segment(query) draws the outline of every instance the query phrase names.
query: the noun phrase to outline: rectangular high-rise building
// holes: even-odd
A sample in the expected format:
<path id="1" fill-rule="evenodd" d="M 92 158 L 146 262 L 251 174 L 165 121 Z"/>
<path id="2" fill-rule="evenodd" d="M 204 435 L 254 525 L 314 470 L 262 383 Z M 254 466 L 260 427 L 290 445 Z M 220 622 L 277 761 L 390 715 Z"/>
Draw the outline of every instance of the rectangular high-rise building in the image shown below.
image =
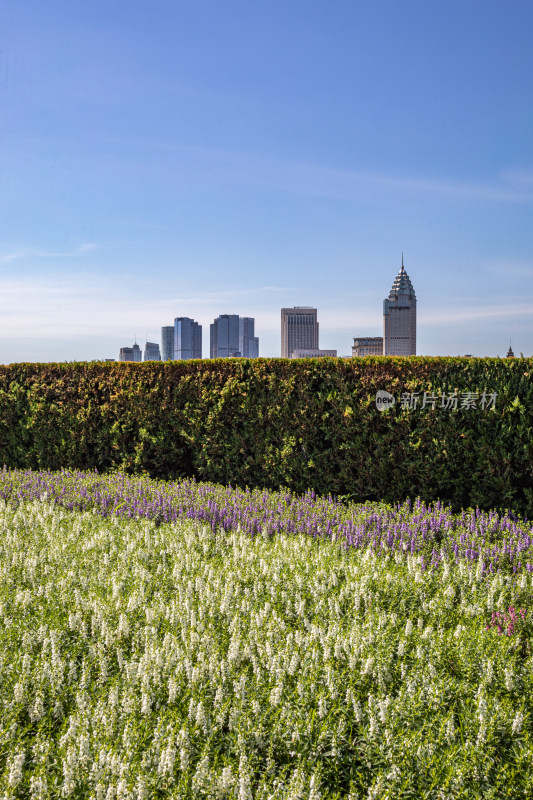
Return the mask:
<path id="1" fill-rule="evenodd" d="M 202 327 L 193 319 L 185 317 L 180 317 L 174 319 L 174 358 L 178 360 L 194 359 L 198 359 L 202 358 Z"/>
<path id="2" fill-rule="evenodd" d="M 317 320 L 317 309 L 309 307 L 281 308 L 281 358 L 290 358 L 294 350 L 319 350 L 319 324 Z"/>
<path id="3" fill-rule="evenodd" d="M 174 360 L 174 325 L 170 326 L 163 326 L 161 329 L 161 361 Z"/>
<path id="4" fill-rule="evenodd" d="M 124 347 L 120 348 L 119 361 L 126 361 L 141 362 L 142 358 L 141 357 L 142 354 L 139 346 L 136 342 L 132 347 Z"/>
<path id="5" fill-rule="evenodd" d="M 406 356 L 416 355 L 416 296 L 411 282 L 404 268 L 402 255 L 402 266 L 394 282 L 388 297 L 383 303 L 383 355 Z"/>
<path id="6" fill-rule="evenodd" d="M 255 322 L 254 318 L 245 317 L 243 318 L 239 318 L 239 350 L 242 356 L 248 358 L 257 358 L 259 354 L 259 340 L 254 334 L 254 328 Z"/>
<path id="7" fill-rule="evenodd" d="M 157 343 L 153 343 L 147 341 L 145 345 L 144 356 L 143 361 L 161 361 L 161 356 L 159 346 Z"/>
<path id="8" fill-rule="evenodd" d="M 238 315 L 229 315 L 225 314 L 218 317 L 210 326 L 210 358 L 218 358 L 239 357 L 243 355 L 240 350 L 239 337 L 240 328 Z"/>

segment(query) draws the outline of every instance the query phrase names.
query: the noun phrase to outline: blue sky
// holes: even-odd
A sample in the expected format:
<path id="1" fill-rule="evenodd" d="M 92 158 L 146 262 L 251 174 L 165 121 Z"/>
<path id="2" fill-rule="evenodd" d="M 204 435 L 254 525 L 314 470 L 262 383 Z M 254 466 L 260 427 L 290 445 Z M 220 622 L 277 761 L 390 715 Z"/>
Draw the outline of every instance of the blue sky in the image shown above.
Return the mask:
<path id="1" fill-rule="evenodd" d="M 204 356 L 209 354 L 209 323 L 222 312 L 255 317 L 261 355 L 280 355 L 280 307 L 316 305 L 320 324 L 320 345 L 348 355 L 354 336 L 382 334 L 382 303 L 404 258 L 418 298 L 418 353 L 430 355 L 506 355 L 510 337 L 516 354 L 533 355 L 533 4 L 528 0 L 383 0 L 367 1 L 233 0 L 81 0 L 3 0 L 0 17 L 0 362 L 80 360 L 118 356 L 119 346 L 160 340 L 160 328 L 179 316 L 192 316 L 202 324 Z"/>

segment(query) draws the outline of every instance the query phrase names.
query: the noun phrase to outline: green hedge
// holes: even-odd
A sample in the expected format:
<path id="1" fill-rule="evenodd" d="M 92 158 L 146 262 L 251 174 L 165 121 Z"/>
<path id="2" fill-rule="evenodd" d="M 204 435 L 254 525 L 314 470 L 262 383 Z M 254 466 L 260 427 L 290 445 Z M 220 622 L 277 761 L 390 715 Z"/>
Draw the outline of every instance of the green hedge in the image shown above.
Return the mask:
<path id="1" fill-rule="evenodd" d="M 371 357 L 363 359 L 237 359 L 135 364 L 125 363 L 21 364 L 0 367 L 0 464 L 16 468 L 122 470 L 167 479 L 193 475 L 200 480 L 273 488 L 285 486 L 299 492 L 311 488 L 322 494 L 349 495 L 358 500 L 381 499 L 392 502 L 419 495 L 426 500 L 440 498 L 458 506 L 505 507 L 533 516 L 533 359 L 397 358 Z M 497 392 L 496 404 L 489 408 L 441 409 L 441 395 L 457 391 L 460 405 L 463 393 Z M 436 394 L 436 407 L 403 409 L 399 401 L 402 391 Z M 395 396 L 396 404 L 384 413 L 376 409 L 375 393 L 382 388 Z"/>

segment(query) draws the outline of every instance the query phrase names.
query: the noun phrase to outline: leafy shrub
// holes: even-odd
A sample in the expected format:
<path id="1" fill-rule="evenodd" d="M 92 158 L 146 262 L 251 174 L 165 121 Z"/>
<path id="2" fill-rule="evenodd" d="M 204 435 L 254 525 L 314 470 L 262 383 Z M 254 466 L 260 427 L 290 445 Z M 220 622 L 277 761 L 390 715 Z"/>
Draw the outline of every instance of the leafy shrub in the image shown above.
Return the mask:
<path id="1" fill-rule="evenodd" d="M 19 364 L 0 367 L 0 462 L 12 468 L 118 470 L 166 479 L 196 476 L 199 480 L 253 487 L 279 488 L 349 496 L 354 499 L 394 502 L 413 496 L 450 502 L 456 507 L 507 508 L 533 515 L 533 396 L 531 359 L 377 358 L 359 359 L 238 359 L 136 364 Z M 442 408 L 440 403 L 409 409 L 399 403 L 402 393 L 417 393 L 422 400 L 425 391 L 428 396 L 497 393 L 493 408 Z M 387 390 L 398 399 L 394 407 L 381 414 L 375 407 L 376 391 Z"/>

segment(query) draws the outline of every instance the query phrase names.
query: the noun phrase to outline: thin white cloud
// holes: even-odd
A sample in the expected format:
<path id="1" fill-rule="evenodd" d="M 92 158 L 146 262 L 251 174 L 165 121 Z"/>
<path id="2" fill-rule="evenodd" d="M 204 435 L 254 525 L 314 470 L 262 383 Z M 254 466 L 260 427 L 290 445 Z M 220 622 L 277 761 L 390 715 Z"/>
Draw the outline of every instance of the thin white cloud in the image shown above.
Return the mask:
<path id="1" fill-rule="evenodd" d="M 0 254 L 0 263 L 10 263 L 17 260 L 31 257 L 35 257 L 39 252 L 26 249 L 20 249 L 7 252 Z"/>
<path id="2" fill-rule="evenodd" d="M 321 332 L 323 329 L 334 330 L 343 330 L 348 329 L 353 330 L 353 336 L 374 335 L 381 335 L 383 320 L 381 312 L 381 304 L 378 304 L 374 307 L 326 308 L 318 309 L 318 319 Z"/>
<path id="3" fill-rule="evenodd" d="M 527 170 L 505 170 L 491 182 L 486 183 L 459 179 L 444 179 L 431 176 L 376 172 L 335 167 L 318 163 L 258 156 L 248 152 L 198 146 L 189 146 L 166 142 L 147 142 L 142 146 L 173 151 L 184 156 L 185 169 L 194 164 L 195 174 L 198 178 L 198 167 L 204 166 L 210 180 L 216 179 L 230 182 L 241 181 L 292 193 L 344 198 L 367 197 L 383 190 L 430 194 L 467 199 L 493 202 L 514 203 L 532 202 L 531 173 Z"/>
<path id="4" fill-rule="evenodd" d="M 509 169 L 502 171 L 501 176 L 506 183 L 513 184 L 523 188 L 529 188 L 530 192 L 533 191 L 533 170 L 529 169 L 522 169 L 516 168 L 514 169 Z"/>
<path id="5" fill-rule="evenodd" d="M 213 290 L 202 295 L 192 294 L 160 299 L 157 292 L 151 298 L 143 286 L 129 287 L 116 278 L 86 273 L 65 276 L 41 278 L 5 278 L 0 281 L 0 335 L 7 338 L 17 338 L 23 330 L 25 336 L 41 336 L 44 330 L 61 338 L 76 335 L 89 335 L 106 332 L 111 336 L 126 332 L 133 328 L 155 330 L 166 324 L 171 324 L 176 315 L 192 316 L 205 325 L 221 313 L 233 313 L 252 316 L 256 319 L 256 327 L 279 331 L 281 306 L 292 305 L 278 296 L 296 291 L 290 287 L 268 286 L 235 290 Z M 418 311 L 418 324 L 430 327 L 477 320 L 529 318 L 533 315 L 533 301 L 524 300 L 520 302 L 506 302 L 445 308 L 425 306 Z M 310 297 L 310 304 L 318 308 L 318 318 L 321 330 L 353 330 L 355 335 L 376 334 L 382 327 L 381 303 L 356 303 L 344 306 L 317 304 Z"/>
<path id="6" fill-rule="evenodd" d="M 274 328 L 279 328 L 279 312 L 270 312 L 265 306 L 277 305 L 280 293 L 294 291 L 285 287 L 267 286 L 233 291 L 229 290 L 212 291 L 202 295 L 184 295 L 173 298 L 159 299 L 159 291 L 155 291 L 155 298 L 149 296 L 149 287 L 139 286 L 132 288 L 118 278 L 92 274 L 77 273 L 73 275 L 18 279 L 10 278 L 0 280 L 0 337 L 13 340 L 23 335 L 27 338 L 56 337 L 61 340 L 79 336 L 122 336 L 128 338 L 136 331 L 159 331 L 162 326 L 171 324 L 177 315 L 191 316 L 206 326 L 222 312 L 256 317 L 256 327 L 262 319 Z"/>
<path id="7" fill-rule="evenodd" d="M 470 322 L 476 320 L 502 320 L 507 318 L 511 321 L 517 318 L 531 317 L 533 313 L 533 301 L 523 303 L 503 303 L 499 305 L 494 304 L 477 307 L 473 306 L 444 309 L 440 308 L 428 309 L 417 315 L 417 323 L 430 326 L 439 325 L 447 325 L 457 322 Z"/>
<path id="8" fill-rule="evenodd" d="M 533 261 L 524 259 L 515 259 L 511 258 L 508 260 L 495 259 L 489 261 L 484 264 L 484 268 L 487 272 L 504 277 L 507 279 L 512 278 L 533 278 Z"/>
<path id="9" fill-rule="evenodd" d="M 83 243 L 73 251 L 52 251 L 28 247 L 15 248 L 8 252 L 0 253 L 0 263 L 9 263 L 19 260 L 27 260 L 55 258 L 71 258 L 79 256 L 92 251 L 99 246 L 92 243 Z"/>
<path id="10" fill-rule="evenodd" d="M 277 294 L 298 291 L 296 287 L 287 287 L 266 286 L 262 287 L 245 288 L 211 291 L 207 291 L 199 295 L 183 296 L 185 295 L 177 295 L 172 298 L 168 298 L 163 301 L 154 301 L 148 304 L 152 307 L 168 306 L 173 304 L 177 307 L 185 305 L 209 305 L 213 303 L 217 303 L 234 302 L 232 298 L 248 297 L 263 298 L 270 294 Z"/>

